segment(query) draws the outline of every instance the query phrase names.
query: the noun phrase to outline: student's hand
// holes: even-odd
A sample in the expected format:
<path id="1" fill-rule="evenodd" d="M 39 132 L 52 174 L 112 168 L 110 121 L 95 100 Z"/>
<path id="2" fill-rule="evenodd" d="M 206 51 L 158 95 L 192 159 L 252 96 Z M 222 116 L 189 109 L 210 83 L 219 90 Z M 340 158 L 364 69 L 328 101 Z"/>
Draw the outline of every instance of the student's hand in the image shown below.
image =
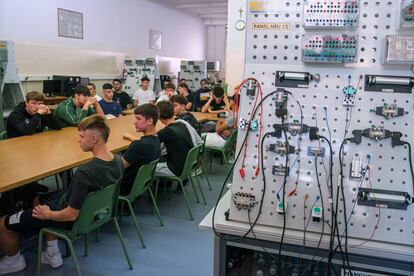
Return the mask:
<path id="1" fill-rule="evenodd" d="M 50 219 L 50 215 L 52 211 L 48 205 L 38 205 L 33 208 L 32 215 L 33 217 L 42 220 L 46 220 Z"/>
<path id="2" fill-rule="evenodd" d="M 231 133 L 231 130 L 227 129 L 223 131 L 222 130 L 222 135 L 226 137 L 229 137 Z"/>
<path id="3" fill-rule="evenodd" d="M 51 113 L 50 109 L 46 105 L 42 104 L 40 105 L 39 106 L 39 107 L 37 111 L 38 114 L 43 115 L 47 115 Z"/>
<path id="4" fill-rule="evenodd" d="M 123 138 L 131 141 L 135 141 L 136 139 L 136 137 L 129 133 L 124 133 L 123 136 Z"/>

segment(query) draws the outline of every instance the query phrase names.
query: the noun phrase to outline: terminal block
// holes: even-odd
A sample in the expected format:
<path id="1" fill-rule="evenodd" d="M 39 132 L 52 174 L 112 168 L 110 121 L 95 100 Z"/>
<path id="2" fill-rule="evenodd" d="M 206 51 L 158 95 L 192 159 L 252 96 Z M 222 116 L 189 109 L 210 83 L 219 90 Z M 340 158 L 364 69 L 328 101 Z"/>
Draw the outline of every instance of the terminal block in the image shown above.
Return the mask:
<path id="1" fill-rule="evenodd" d="M 395 104 L 385 104 L 382 106 L 377 107 L 374 109 L 370 111 L 377 113 L 375 114 L 381 116 L 382 116 L 387 119 L 402 116 L 409 113 L 407 112 L 406 111 L 405 113 L 404 108 L 400 108 Z"/>
<path id="2" fill-rule="evenodd" d="M 250 209 L 256 205 L 257 203 L 253 194 L 237 192 L 232 196 L 233 202 L 238 210 L 245 209 Z"/>
<path id="3" fill-rule="evenodd" d="M 343 106 L 355 106 L 355 98 L 357 91 L 358 90 L 351 85 L 349 85 L 343 88 L 344 97 L 343 102 Z"/>
<path id="4" fill-rule="evenodd" d="M 350 28 L 354 28 L 358 25 L 358 21 L 360 12 L 360 5 L 358 0 L 350 0 L 344 1 L 342 0 L 333 2 L 331 1 L 307 0 L 304 5 L 303 18 L 303 24 L 304 28 L 321 28 L 328 29 Z"/>
<path id="5" fill-rule="evenodd" d="M 302 62 L 325 63 L 355 63 L 357 56 L 357 43 L 358 37 L 354 35 L 341 34 L 343 35 L 304 35 L 302 41 Z"/>
<path id="6" fill-rule="evenodd" d="M 272 152 L 274 152 L 281 155 L 292 154 L 295 152 L 295 147 L 290 145 L 286 145 L 285 143 L 279 141 L 275 144 L 270 144 L 268 150 Z"/>
<path id="7" fill-rule="evenodd" d="M 240 118 L 239 121 L 239 129 L 246 129 L 250 128 L 251 131 L 258 131 L 260 126 L 259 123 L 260 122 L 256 119 L 255 119 L 251 121 L 245 120 L 244 118 Z"/>
<path id="8" fill-rule="evenodd" d="M 277 164 L 279 165 L 274 165 L 272 169 L 272 174 L 274 175 L 283 176 L 286 175 L 284 174 L 289 175 L 289 167 L 287 167 L 282 164 Z"/>
<path id="9" fill-rule="evenodd" d="M 364 167 L 359 156 L 354 156 L 351 163 L 350 170 L 349 179 L 352 180 L 358 180 L 358 181 L 362 180 L 363 177 L 365 172 L 364 169 Z"/>

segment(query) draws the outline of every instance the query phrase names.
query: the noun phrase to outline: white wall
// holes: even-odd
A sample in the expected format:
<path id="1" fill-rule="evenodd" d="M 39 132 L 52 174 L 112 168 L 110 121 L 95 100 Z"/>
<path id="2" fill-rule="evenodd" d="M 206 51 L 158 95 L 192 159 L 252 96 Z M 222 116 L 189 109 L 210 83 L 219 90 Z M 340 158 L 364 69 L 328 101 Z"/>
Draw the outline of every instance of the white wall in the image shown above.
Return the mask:
<path id="1" fill-rule="evenodd" d="M 11 40 L 16 42 L 16 58 L 20 71 L 29 74 L 44 73 L 48 72 L 36 72 L 37 68 L 44 66 L 43 71 L 47 70 L 53 73 L 56 67 L 59 71 L 69 68 L 78 70 L 73 62 L 77 55 L 83 56 L 90 54 L 89 65 L 93 67 L 85 69 L 85 64 L 79 64 L 79 70 L 87 73 L 105 74 L 114 69 L 102 68 L 102 66 L 116 66 L 123 54 L 141 56 L 156 56 L 198 60 L 206 58 L 206 28 L 201 19 L 145 0 L 44 0 L 38 1 L 16 0 L 0 0 L 0 40 Z M 83 13 L 84 27 L 84 40 L 58 37 L 57 8 L 62 8 Z M 153 50 L 149 49 L 148 33 L 150 29 L 162 31 L 162 50 Z M 43 45 L 51 48 L 42 51 Z M 94 67 L 92 60 L 99 60 Z M 120 72 L 122 68 L 117 68 L 116 71 Z M 106 58 L 111 61 L 102 62 Z M 40 55 L 41 59 L 36 57 Z"/>
<path id="2" fill-rule="evenodd" d="M 225 77 L 226 63 L 225 64 L 226 58 L 226 47 L 227 33 L 224 25 L 212 25 L 207 27 L 207 61 L 220 61 L 221 67 L 219 73 L 220 77 Z"/>

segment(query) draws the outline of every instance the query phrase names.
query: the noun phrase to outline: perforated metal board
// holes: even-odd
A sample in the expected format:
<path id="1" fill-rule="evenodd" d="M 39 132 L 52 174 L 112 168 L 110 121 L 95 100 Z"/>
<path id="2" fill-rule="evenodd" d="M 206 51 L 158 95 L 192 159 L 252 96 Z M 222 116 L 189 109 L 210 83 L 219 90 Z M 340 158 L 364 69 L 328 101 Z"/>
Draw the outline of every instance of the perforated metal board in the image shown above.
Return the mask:
<path id="1" fill-rule="evenodd" d="M 305 30 L 302 26 L 303 1 L 270 1 L 281 8 L 275 13 L 248 13 L 247 26 L 245 78 L 250 77 L 256 78 L 262 83 L 264 96 L 275 90 L 275 71 L 309 72 L 313 74 L 320 74 L 320 82 L 311 82 L 308 88 L 285 88 L 295 95 L 300 102 L 304 113 L 303 123 L 312 126 L 319 126 L 319 134 L 329 137 L 327 121 L 331 131 L 334 156 L 334 191 L 338 183 L 339 168 L 338 153 L 345 132 L 346 109 L 343 105 L 343 89 L 348 83 L 348 76 L 351 76 L 351 82 L 356 88 L 360 75 L 371 74 L 401 76 L 413 76 L 409 66 L 382 65 L 380 61 L 385 36 L 391 34 L 401 34 L 412 35 L 414 31 L 398 31 L 399 1 L 360 1 L 360 14 L 358 27 L 354 30 Z M 344 172 L 345 176 L 344 185 L 347 214 L 351 214 L 360 182 L 349 180 L 349 167 L 354 155 L 359 155 L 363 163 L 367 163 L 367 156 L 371 155 L 371 184 L 373 188 L 387 190 L 404 191 L 414 195 L 408 159 L 408 149 L 403 146 L 392 148 L 390 139 L 375 142 L 364 137 L 360 145 L 351 144 L 345 145 Z M 349 130 L 369 128 L 373 125 L 382 126 L 387 130 L 403 132 L 402 139 L 414 144 L 414 132 L 411 126 L 414 119 L 413 94 L 374 92 L 365 91 L 362 78 L 357 92 L 355 105 L 352 109 L 352 117 Z M 356 204 L 349 223 L 349 237 L 363 240 L 370 239 L 393 244 L 414 245 L 414 204 L 409 205 L 407 210 L 399 210 L 362 206 Z M 301 39 L 303 34 L 349 34 L 358 35 L 359 39 L 356 63 L 348 64 L 324 64 L 302 63 L 301 58 Z M 309 195 L 306 205 L 306 217 L 310 216 L 310 209 L 319 193 L 315 177 L 314 158 L 306 155 L 308 146 L 318 146 L 318 141 L 309 141 L 308 134 L 302 136 L 299 177 L 296 193 L 286 199 L 288 203 L 286 225 L 287 229 L 304 230 L 304 195 Z M 284 163 L 285 158 L 274 153 L 264 151 L 264 165 L 267 183 L 263 210 L 258 224 L 274 226 L 280 229 L 283 225 L 283 216 L 276 212 L 277 199 L 275 194 L 282 188 L 283 176 L 272 175 L 272 165 Z M 244 179 L 239 174 L 241 160 L 236 164 L 233 179 L 232 194 L 239 192 L 251 193 L 260 200 L 263 187 L 262 175 L 254 176 L 258 161 L 258 132 L 251 132 L 247 140 L 248 146 Z M 394 103 L 410 112 L 402 117 L 387 119 L 375 114 L 370 110 L 385 103 Z M 275 115 L 275 102 L 269 98 L 263 104 L 263 133 L 273 131 L 273 124 L 281 122 Z M 279 23 L 290 23 L 290 31 L 252 30 L 251 26 L 256 22 Z M 319 170 L 325 209 L 325 218 L 330 221 L 330 210 L 325 172 L 319 158 Z M 248 119 L 255 101 L 242 94 L 240 117 Z M 289 97 L 287 123 L 300 119 L 299 109 L 293 98 Z M 237 210 L 234 204 L 230 204 L 230 219 L 240 221 L 248 222 L 247 210 Z M 296 162 L 288 179 L 286 187 L 287 193 L 293 190 L 297 176 L 298 162 Z M 320 233 L 323 225 L 319 222 L 310 221 L 307 231 Z M 340 233 L 344 232 L 344 222 L 341 201 L 338 216 L 340 224 Z M 324 165 L 328 168 L 329 149 L 326 142 L 321 142 L 321 146 L 325 147 Z M 265 139 L 264 146 L 284 140 L 269 136 Z M 239 130 L 238 147 L 243 140 L 247 130 Z M 298 137 L 289 136 L 289 144 L 296 146 Z M 257 216 L 258 204 L 252 209 L 251 220 Z M 368 181 L 364 181 L 360 187 L 370 187 Z M 289 159 L 294 160 L 297 155 L 291 154 Z M 325 234 L 330 230 L 325 226 Z M 328 111 L 326 118 L 324 108 Z M 374 230 L 378 222 L 378 229 Z"/>

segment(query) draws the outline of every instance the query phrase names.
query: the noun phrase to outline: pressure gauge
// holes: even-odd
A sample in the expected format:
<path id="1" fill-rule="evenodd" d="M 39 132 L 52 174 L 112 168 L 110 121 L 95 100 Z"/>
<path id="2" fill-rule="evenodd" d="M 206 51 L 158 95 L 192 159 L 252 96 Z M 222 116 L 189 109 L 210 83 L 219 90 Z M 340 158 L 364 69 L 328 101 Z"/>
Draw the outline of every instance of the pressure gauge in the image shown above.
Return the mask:
<path id="1" fill-rule="evenodd" d="M 236 30 L 241 31 L 245 29 L 245 26 L 246 24 L 244 20 L 241 19 L 235 22 L 235 26 Z"/>

